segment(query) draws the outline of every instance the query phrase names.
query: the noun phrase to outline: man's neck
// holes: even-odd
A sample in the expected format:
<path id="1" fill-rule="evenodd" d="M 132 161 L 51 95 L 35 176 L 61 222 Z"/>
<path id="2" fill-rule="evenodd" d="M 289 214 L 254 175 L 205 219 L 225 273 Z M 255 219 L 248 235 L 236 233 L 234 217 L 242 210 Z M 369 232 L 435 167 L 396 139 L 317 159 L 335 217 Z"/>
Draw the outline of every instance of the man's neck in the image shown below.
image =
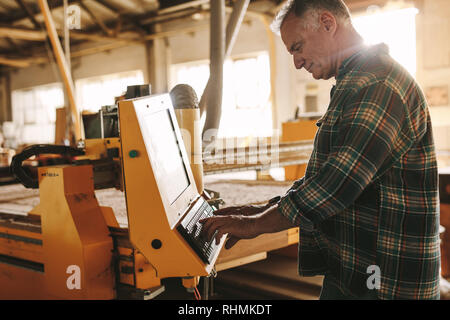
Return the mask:
<path id="1" fill-rule="evenodd" d="M 344 61 L 356 53 L 363 49 L 364 45 L 364 41 L 362 37 L 356 32 L 352 26 L 347 26 L 349 27 L 345 27 L 337 42 L 339 44 L 338 46 L 335 63 L 335 78 L 337 77 L 339 69 Z"/>

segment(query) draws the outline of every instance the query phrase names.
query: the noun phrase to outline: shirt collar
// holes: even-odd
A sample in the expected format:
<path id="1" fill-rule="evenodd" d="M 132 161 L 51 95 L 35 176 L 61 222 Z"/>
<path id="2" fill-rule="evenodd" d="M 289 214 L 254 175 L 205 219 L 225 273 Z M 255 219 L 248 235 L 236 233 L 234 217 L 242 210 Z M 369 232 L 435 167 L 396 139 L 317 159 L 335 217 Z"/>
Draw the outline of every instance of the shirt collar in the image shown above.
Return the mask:
<path id="1" fill-rule="evenodd" d="M 383 54 L 388 54 L 389 50 L 388 46 L 384 43 L 379 44 L 370 46 L 365 46 L 360 50 L 354 54 L 343 61 L 338 71 L 336 78 L 336 80 L 342 79 L 345 74 L 346 74 L 355 67 L 363 56 Z"/>

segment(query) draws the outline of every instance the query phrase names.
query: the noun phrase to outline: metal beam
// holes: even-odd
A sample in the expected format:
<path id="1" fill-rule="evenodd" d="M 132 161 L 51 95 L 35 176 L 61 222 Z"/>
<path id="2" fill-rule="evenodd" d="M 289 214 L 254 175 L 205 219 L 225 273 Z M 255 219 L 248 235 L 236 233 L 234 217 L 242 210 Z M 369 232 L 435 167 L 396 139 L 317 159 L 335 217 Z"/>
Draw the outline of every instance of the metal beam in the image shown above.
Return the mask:
<path id="1" fill-rule="evenodd" d="M 238 34 L 243 20 L 247 10 L 250 0 L 238 0 L 235 4 L 232 12 L 228 21 L 226 31 L 226 47 L 225 56 L 228 56 L 231 52 Z"/>
<path id="2" fill-rule="evenodd" d="M 205 138 L 205 133 L 209 130 L 218 130 L 220 123 L 222 105 L 223 87 L 223 67 L 225 56 L 225 0 L 217 0 L 211 1 L 210 32 L 210 95 L 208 92 L 205 99 L 207 107 L 206 117 L 202 135 L 203 139 Z M 210 138 L 213 141 L 217 135 L 216 131 Z"/>
<path id="3" fill-rule="evenodd" d="M 238 0 L 233 8 L 229 19 L 227 24 L 226 31 L 226 39 L 225 54 L 224 58 L 230 55 L 242 23 L 244 17 L 247 12 L 247 10 L 250 0 Z M 208 100 L 208 95 L 212 93 L 211 84 L 211 77 L 209 78 L 203 94 L 200 100 L 199 106 L 201 115 L 205 112 L 207 104 L 206 103 Z M 228 11 L 232 9 L 228 7 L 224 10 Z"/>

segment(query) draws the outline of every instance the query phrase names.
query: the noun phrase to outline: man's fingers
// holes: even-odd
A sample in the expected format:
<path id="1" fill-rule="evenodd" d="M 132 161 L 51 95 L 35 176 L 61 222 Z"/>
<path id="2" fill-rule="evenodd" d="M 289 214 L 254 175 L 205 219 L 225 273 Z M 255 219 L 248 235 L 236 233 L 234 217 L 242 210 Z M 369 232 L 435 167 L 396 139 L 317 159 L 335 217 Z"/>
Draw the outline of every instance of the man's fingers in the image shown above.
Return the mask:
<path id="1" fill-rule="evenodd" d="M 225 222 L 224 217 L 213 217 L 199 220 L 199 222 L 203 224 L 202 231 L 201 231 L 206 237 L 209 241 L 213 236 L 215 231 L 221 227 Z"/>
<path id="2" fill-rule="evenodd" d="M 215 237 L 215 242 L 217 246 L 220 243 L 222 236 L 226 234 L 227 232 L 228 234 L 227 230 L 228 228 L 224 226 L 217 228 L 217 233 Z"/>
<path id="3" fill-rule="evenodd" d="M 227 240 L 225 244 L 225 248 L 228 249 L 232 248 L 240 239 L 232 236 L 233 237 L 231 237 Z"/>

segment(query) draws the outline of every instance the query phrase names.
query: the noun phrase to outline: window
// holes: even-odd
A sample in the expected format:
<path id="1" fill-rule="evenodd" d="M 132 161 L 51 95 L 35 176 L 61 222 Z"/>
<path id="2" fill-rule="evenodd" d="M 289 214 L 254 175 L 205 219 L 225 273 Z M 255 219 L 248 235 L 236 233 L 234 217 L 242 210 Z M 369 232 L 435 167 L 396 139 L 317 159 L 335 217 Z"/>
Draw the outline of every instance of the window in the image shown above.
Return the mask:
<path id="1" fill-rule="evenodd" d="M 64 107 L 64 95 L 61 83 L 47 85 L 34 87 L 27 89 L 14 90 L 12 93 L 12 101 L 13 123 L 17 133 L 16 144 L 49 143 L 54 143 L 56 112 L 56 108 Z"/>
<path id="2" fill-rule="evenodd" d="M 389 47 L 391 56 L 401 64 L 414 76 L 416 72 L 416 32 L 415 17 L 418 12 L 417 8 L 407 8 L 398 10 L 382 11 L 380 10 L 373 14 L 353 18 L 353 23 L 356 29 L 365 40 L 366 44 L 374 44 L 382 42 L 386 43 Z"/>
<path id="3" fill-rule="evenodd" d="M 264 52 L 238 59 L 227 59 L 224 64 L 224 81 L 222 105 L 222 113 L 220 125 L 218 133 L 218 137 L 222 138 L 231 137 L 247 137 L 251 136 L 260 137 L 267 137 L 272 135 L 272 111 L 270 97 L 270 64 L 268 54 Z M 173 65 L 171 71 L 171 87 L 181 83 L 189 84 L 195 90 L 198 97 L 200 99 L 209 78 L 209 62 L 205 61 L 195 62 Z"/>
<path id="4" fill-rule="evenodd" d="M 79 111 L 86 110 L 96 112 L 104 105 L 114 105 L 115 101 L 114 98 L 123 94 L 129 85 L 135 85 L 144 84 L 143 72 L 139 70 L 127 72 L 118 73 L 95 77 L 92 77 L 78 80 L 75 82 L 76 88 L 78 105 L 80 109 Z"/>

